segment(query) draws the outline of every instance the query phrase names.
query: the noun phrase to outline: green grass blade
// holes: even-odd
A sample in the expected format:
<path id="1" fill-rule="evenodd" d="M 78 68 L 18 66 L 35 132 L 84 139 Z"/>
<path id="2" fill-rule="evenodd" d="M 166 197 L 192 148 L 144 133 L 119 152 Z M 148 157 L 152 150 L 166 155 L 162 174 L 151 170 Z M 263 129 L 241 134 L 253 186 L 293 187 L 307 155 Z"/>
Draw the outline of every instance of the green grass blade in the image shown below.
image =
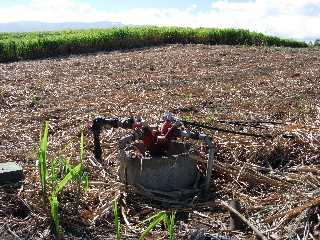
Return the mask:
<path id="1" fill-rule="evenodd" d="M 59 218 L 58 213 L 58 201 L 57 196 L 53 193 L 51 196 L 50 200 L 51 212 L 51 216 L 54 223 L 56 236 L 57 236 L 59 240 L 59 238 L 61 231 Z"/>
<path id="2" fill-rule="evenodd" d="M 68 174 L 72 168 L 72 166 L 70 164 L 70 160 L 71 159 L 67 158 L 63 160 L 61 164 L 62 164 L 61 169 L 62 167 L 62 171 L 64 176 Z"/>
<path id="3" fill-rule="evenodd" d="M 82 182 L 83 188 L 85 193 L 87 193 L 89 188 L 89 182 L 88 175 L 86 172 L 83 176 L 83 181 Z"/>
<path id="4" fill-rule="evenodd" d="M 81 164 L 78 164 L 76 167 L 72 168 L 68 174 L 59 182 L 54 190 L 54 194 L 57 195 L 65 186 L 70 180 L 73 180 L 78 176 L 80 171 L 81 171 Z"/>
<path id="5" fill-rule="evenodd" d="M 174 235 L 175 219 L 175 214 L 177 213 L 173 212 L 172 211 L 170 215 L 166 214 L 166 217 L 165 222 L 168 234 L 169 240 L 174 240 Z"/>
<path id="6" fill-rule="evenodd" d="M 151 231 L 152 229 L 162 221 L 165 221 L 166 215 L 166 213 L 165 212 L 161 212 L 155 215 L 150 218 L 149 218 L 146 220 L 152 219 L 152 221 L 147 228 L 142 234 L 139 239 L 139 240 L 143 240 Z"/>
<path id="7" fill-rule="evenodd" d="M 121 227 L 119 218 L 118 209 L 117 201 L 115 199 L 112 203 L 112 205 L 114 216 L 115 231 L 116 233 L 116 239 L 119 240 L 121 239 Z"/>
<path id="8" fill-rule="evenodd" d="M 155 214 L 148 218 L 142 221 L 141 224 L 144 224 L 151 221 L 155 218 L 158 218 L 160 214 L 161 215 L 162 215 L 166 212 L 165 211 L 161 211 L 159 212 L 156 214 Z"/>
<path id="9" fill-rule="evenodd" d="M 46 193 L 47 173 L 46 160 L 47 156 L 48 138 L 48 121 L 46 121 L 44 125 L 43 133 L 44 134 L 40 135 L 40 140 L 38 156 L 38 163 L 40 178 L 41 187 L 43 195 L 47 194 Z"/>

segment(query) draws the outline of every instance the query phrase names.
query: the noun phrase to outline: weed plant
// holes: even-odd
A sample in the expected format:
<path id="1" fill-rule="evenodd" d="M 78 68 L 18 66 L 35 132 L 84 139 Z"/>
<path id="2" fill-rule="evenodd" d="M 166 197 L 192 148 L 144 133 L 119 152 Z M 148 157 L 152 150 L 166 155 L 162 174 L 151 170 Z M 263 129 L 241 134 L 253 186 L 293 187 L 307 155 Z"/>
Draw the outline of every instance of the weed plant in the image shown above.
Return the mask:
<path id="1" fill-rule="evenodd" d="M 44 126 L 43 133 L 40 138 L 39 155 L 39 171 L 41 187 L 41 191 L 43 196 L 44 204 L 46 205 L 49 199 L 50 207 L 50 212 L 52 220 L 54 224 L 54 231 L 57 238 L 61 240 L 62 234 L 59 217 L 59 204 L 58 197 L 68 183 L 73 181 L 77 183 L 77 208 L 78 210 L 81 194 L 81 185 L 86 192 L 88 188 L 88 176 L 85 172 L 83 163 L 84 153 L 84 140 L 83 131 L 81 131 L 80 144 L 80 162 L 75 166 L 70 165 L 69 160 L 67 159 L 53 159 L 51 162 L 50 176 L 48 176 L 47 161 L 48 137 L 48 122 L 45 122 Z M 60 171 L 61 173 L 61 177 L 58 176 L 59 166 L 59 160 L 62 164 Z M 48 182 L 49 178 L 51 185 L 49 189 Z M 50 196 L 48 200 L 48 195 Z"/>
<path id="2" fill-rule="evenodd" d="M 114 222 L 116 235 L 116 239 L 119 240 L 121 239 L 121 227 L 118 211 L 118 205 L 116 200 L 115 199 L 112 203 L 112 207 L 114 216 Z"/>
<path id="3" fill-rule="evenodd" d="M 39 156 L 39 171 L 42 195 L 45 203 L 47 202 L 47 198 L 50 189 L 50 194 L 49 200 L 50 204 L 50 212 L 52 220 L 54 224 L 54 231 L 57 239 L 62 239 L 62 234 L 59 216 L 59 205 L 58 196 L 63 190 L 69 182 L 75 180 L 77 184 L 77 207 L 78 209 L 81 193 L 81 185 L 86 192 L 88 188 L 88 176 L 84 171 L 83 158 L 84 160 L 84 140 L 83 131 L 81 131 L 80 144 L 80 162 L 74 167 L 71 166 L 68 159 L 62 159 L 56 158 L 51 161 L 50 176 L 48 177 L 47 161 L 48 139 L 48 122 L 45 122 L 43 132 L 40 137 Z M 149 223 L 148 226 L 139 238 L 141 240 L 145 238 L 156 226 L 162 222 L 165 226 L 167 230 L 168 240 L 174 240 L 175 213 L 168 214 L 166 211 L 162 211 L 154 215 L 143 221 L 142 224 Z M 114 221 L 116 236 L 117 240 L 121 240 L 121 226 L 119 217 L 117 201 L 113 201 L 112 206 L 114 217 Z M 59 178 L 58 174 L 59 166 L 59 159 L 62 164 L 62 173 L 64 173 L 63 177 Z M 51 179 L 51 189 L 47 188 L 49 178 Z"/>
<path id="4" fill-rule="evenodd" d="M 165 211 L 162 211 L 150 217 L 142 222 L 143 223 L 149 223 L 148 227 L 145 230 L 140 237 L 139 240 L 143 240 L 156 226 L 162 222 L 166 228 L 167 230 L 167 234 L 168 240 L 174 240 L 174 236 L 175 218 L 175 212 L 171 212 L 170 214 Z"/>
<path id="5" fill-rule="evenodd" d="M 159 224 L 163 223 L 167 230 L 167 234 L 168 240 L 174 240 L 175 216 L 175 212 L 171 212 L 170 214 L 165 211 L 161 211 L 161 212 L 155 214 L 140 223 L 143 224 L 150 223 L 138 239 L 141 240 L 145 239 L 148 234 Z M 117 240 L 121 240 L 121 225 L 119 217 L 118 206 L 116 199 L 112 202 L 112 206 L 114 218 L 114 222 L 116 237 Z"/>
<path id="6" fill-rule="evenodd" d="M 47 157 L 48 137 L 48 122 L 45 122 L 43 130 L 43 134 L 41 134 L 40 139 L 40 143 L 38 155 L 38 163 L 39 173 L 40 177 L 41 191 L 43 198 L 44 203 L 46 203 L 47 193 L 47 175 L 48 175 L 47 171 L 46 162 Z"/>

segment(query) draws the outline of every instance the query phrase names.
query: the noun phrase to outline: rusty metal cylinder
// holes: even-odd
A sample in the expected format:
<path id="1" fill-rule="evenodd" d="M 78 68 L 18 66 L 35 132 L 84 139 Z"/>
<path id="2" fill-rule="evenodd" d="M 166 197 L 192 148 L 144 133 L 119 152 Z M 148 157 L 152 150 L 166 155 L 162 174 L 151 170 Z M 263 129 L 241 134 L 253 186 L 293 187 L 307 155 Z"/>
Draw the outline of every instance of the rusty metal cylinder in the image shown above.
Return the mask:
<path id="1" fill-rule="evenodd" d="M 130 185 L 142 186 L 147 189 L 162 191 L 172 191 L 190 188 L 193 186 L 198 176 L 198 172 L 195 161 L 190 157 L 189 148 L 185 143 L 175 142 L 171 142 L 169 145 L 167 154 L 160 156 L 148 156 L 150 157 L 143 156 L 139 158 L 133 157 L 129 150 L 122 150 L 120 153 L 120 163 L 119 176 L 121 181 Z"/>

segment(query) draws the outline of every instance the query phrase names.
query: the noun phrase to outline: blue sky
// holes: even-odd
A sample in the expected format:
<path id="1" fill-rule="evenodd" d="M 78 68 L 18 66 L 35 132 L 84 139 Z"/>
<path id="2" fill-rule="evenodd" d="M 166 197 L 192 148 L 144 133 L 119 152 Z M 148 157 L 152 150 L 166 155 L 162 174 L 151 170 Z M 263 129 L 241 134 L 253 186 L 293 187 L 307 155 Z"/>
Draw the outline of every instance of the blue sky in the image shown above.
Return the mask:
<path id="1" fill-rule="evenodd" d="M 153 1 L 139 0 L 51 0 L 0 0 L 0 22 L 29 21 L 59 22 L 76 21 L 82 22 L 109 21 L 120 22 L 125 24 L 144 25 L 175 26 L 233 28 L 242 28 L 279 36 L 306 40 L 311 39 L 320 38 L 320 0 L 213 0 L 209 1 L 181 0 L 174 1 L 166 0 Z"/>
<path id="2" fill-rule="evenodd" d="M 103 9 L 114 11 L 113 10 L 117 11 L 122 10 L 136 8 L 157 8 L 161 9 L 172 8 L 185 8 L 193 4 L 194 4 L 195 1 L 189 0 L 177 0 L 175 1 L 169 0 L 154 1 L 140 0 L 141 1 L 124 0 L 114 1 L 92 0 L 87 1 Z M 210 7 L 210 2 L 204 1 L 202 1 L 201 5 L 203 6 Z"/>
<path id="3" fill-rule="evenodd" d="M 197 6 L 203 10 L 209 9 L 212 1 L 205 1 L 183 0 L 166 0 L 154 1 L 140 0 L 136 1 L 132 0 L 117 0 L 119 1 L 111 0 L 88 0 L 86 1 L 82 1 L 90 4 L 102 10 L 113 11 L 118 11 L 136 8 L 156 8 L 160 9 L 173 8 L 178 8 L 182 9 L 190 6 L 193 4 L 197 4 Z M 15 5 L 25 5 L 31 2 L 30 0 L 6 0 L 2 1 L 0 0 L 0 7 L 10 6 Z M 81 1 L 76 1 L 79 2 Z"/>

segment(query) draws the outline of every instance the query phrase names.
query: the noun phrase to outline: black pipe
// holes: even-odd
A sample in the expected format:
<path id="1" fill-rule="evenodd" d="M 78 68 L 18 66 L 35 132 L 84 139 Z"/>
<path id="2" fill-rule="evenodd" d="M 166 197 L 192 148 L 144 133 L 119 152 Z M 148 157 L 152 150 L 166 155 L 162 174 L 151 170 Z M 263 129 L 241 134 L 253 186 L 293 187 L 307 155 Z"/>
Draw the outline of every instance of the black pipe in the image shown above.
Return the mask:
<path id="1" fill-rule="evenodd" d="M 108 125 L 111 127 L 118 127 L 118 122 L 120 121 L 116 118 L 107 119 L 105 118 L 99 117 L 95 119 L 94 119 L 92 124 L 91 131 L 93 132 L 94 142 L 94 148 L 93 153 L 96 160 L 99 161 L 101 160 L 102 151 L 100 141 L 100 136 L 102 128 L 104 125 Z"/>
<path id="2" fill-rule="evenodd" d="M 262 135 L 260 134 L 248 133 L 231 130 L 220 128 L 203 124 L 195 122 L 191 122 L 183 120 L 180 121 L 185 125 L 187 125 L 202 128 L 218 131 L 222 132 L 229 133 L 246 136 L 258 137 L 263 138 L 267 138 L 271 139 L 275 137 L 274 136 L 269 134 Z"/>
<path id="3" fill-rule="evenodd" d="M 277 125 L 281 125 L 285 124 L 281 122 L 269 121 L 259 121 L 255 120 L 251 121 L 246 121 L 228 120 L 217 120 L 213 122 L 215 122 L 223 124 L 233 125 L 243 127 L 257 128 L 262 129 L 269 129 L 269 127 L 264 125 L 264 124 Z"/>

